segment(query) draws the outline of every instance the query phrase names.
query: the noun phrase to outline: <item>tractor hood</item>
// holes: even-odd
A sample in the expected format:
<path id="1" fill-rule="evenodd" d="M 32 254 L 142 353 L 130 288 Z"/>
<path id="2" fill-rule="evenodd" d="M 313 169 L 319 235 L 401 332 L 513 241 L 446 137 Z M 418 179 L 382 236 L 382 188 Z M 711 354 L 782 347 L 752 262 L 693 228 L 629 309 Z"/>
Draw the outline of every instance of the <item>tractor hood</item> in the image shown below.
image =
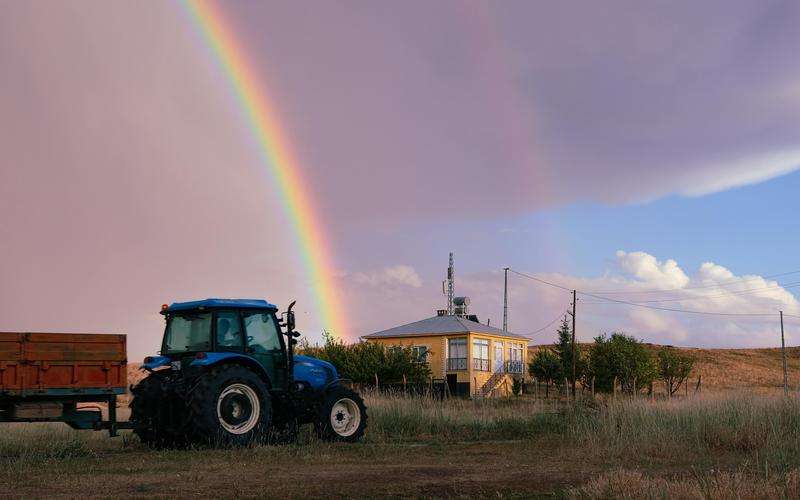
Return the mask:
<path id="1" fill-rule="evenodd" d="M 328 384 L 339 378 L 337 370 L 331 363 L 312 357 L 300 355 L 294 355 L 294 380 L 300 382 L 306 382 L 316 389 L 322 389 Z"/>

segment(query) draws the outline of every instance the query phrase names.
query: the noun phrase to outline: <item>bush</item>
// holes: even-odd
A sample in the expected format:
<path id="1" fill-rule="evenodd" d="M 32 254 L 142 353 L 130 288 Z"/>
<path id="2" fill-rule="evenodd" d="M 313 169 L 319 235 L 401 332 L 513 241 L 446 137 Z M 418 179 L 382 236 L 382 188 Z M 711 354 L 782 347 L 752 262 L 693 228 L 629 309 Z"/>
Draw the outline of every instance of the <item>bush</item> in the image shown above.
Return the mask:
<path id="1" fill-rule="evenodd" d="M 323 346 L 311 346 L 306 343 L 301 344 L 298 349 L 298 353 L 315 357 L 332 363 L 337 369 L 341 377 L 350 379 L 355 383 L 369 385 L 374 385 L 376 374 L 380 384 L 399 384 L 405 382 L 409 384 L 424 384 L 429 382 L 431 375 L 430 369 L 427 363 L 419 362 L 410 347 L 388 347 L 382 344 L 365 342 L 353 344 L 346 344 L 342 341 L 326 333 L 324 336 L 325 342 Z"/>
<path id="2" fill-rule="evenodd" d="M 551 350 L 543 349 L 537 352 L 529 364 L 528 370 L 530 375 L 542 382 L 546 383 L 546 396 L 549 396 L 549 384 L 562 379 L 562 368 L 559 358 Z"/>
<path id="3" fill-rule="evenodd" d="M 665 382 L 670 395 L 674 394 L 686 380 L 691 372 L 693 366 L 694 360 L 690 357 L 681 353 L 673 348 L 665 347 L 659 350 L 658 354 L 659 378 Z"/>
<path id="4" fill-rule="evenodd" d="M 650 352 L 636 339 L 620 333 L 613 333 L 609 339 L 604 334 L 596 338 L 589 355 L 589 376 L 595 377 L 595 385 L 597 390 L 603 392 L 612 392 L 615 377 L 623 392 L 632 393 L 648 386 L 658 375 L 658 367 Z"/>

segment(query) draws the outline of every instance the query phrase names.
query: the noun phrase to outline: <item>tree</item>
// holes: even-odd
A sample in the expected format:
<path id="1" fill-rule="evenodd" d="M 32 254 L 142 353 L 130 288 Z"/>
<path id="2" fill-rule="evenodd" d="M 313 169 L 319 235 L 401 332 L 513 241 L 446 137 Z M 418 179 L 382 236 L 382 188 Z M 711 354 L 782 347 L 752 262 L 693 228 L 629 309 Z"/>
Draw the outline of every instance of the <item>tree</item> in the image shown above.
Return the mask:
<path id="1" fill-rule="evenodd" d="M 589 375 L 595 377 L 597 390 L 604 392 L 609 392 L 613 391 L 614 378 L 616 377 L 623 392 L 632 393 L 648 386 L 659 375 L 658 366 L 648 349 L 636 339 L 620 333 L 614 333 L 609 337 L 602 335 L 596 338 L 590 352 L 588 369 Z"/>
<path id="2" fill-rule="evenodd" d="M 528 369 L 530 375 L 541 381 L 545 382 L 546 386 L 546 397 L 549 397 L 549 389 L 550 383 L 561 379 L 562 375 L 561 363 L 557 355 L 547 349 L 542 349 L 537 351 L 533 359 L 530 361 Z"/>
<path id="3" fill-rule="evenodd" d="M 674 394 L 687 379 L 693 367 L 694 360 L 687 355 L 682 354 L 676 349 L 669 347 L 664 347 L 659 350 L 658 357 L 659 378 L 665 382 L 670 395 Z"/>
<path id="4" fill-rule="evenodd" d="M 558 340 L 553 347 L 555 354 L 558 357 L 561 368 L 561 378 L 567 378 L 570 384 L 573 382 L 572 377 L 572 333 L 570 325 L 565 315 L 557 332 L 558 336 Z M 580 346 L 575 345 L 575 376 L 576 380 L 581 380 L 586 370 L 586 364 L 581 352 Z"/>

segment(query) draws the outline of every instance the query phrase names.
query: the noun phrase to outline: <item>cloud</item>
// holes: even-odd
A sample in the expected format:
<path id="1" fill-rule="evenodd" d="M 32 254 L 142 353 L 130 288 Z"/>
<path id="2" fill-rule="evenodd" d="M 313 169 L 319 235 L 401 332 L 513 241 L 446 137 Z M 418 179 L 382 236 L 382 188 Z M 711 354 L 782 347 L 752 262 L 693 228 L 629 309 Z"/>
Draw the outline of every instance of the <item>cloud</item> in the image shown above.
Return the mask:
<path id="1" fill-rule="evenodd" d="M 422 285 L 422 281 L 414 268 L 406 265 L 396 265 L 383 268 L 383 269 L 367 273 L 359 272 L 353 273 L 352 279 L 355 283 L 371 287 L 390 286 L 405 286 L 419 289 Z"/>
<path id="2" fill-rule="evenodd" d="M 332 4 L 317 5 L 317 16 L 309 16 L 303 5 L 244 3 L 227 7 L 260 71 L 272 84 L 286 127 L 312 180 L 311 186 L 334 225 L 380 226 L 388 220 L 448 219 L 517 214 L 584 201 L 617 204 L 645 202 L 669 195 L 700 196 L 785 175 L 800 168 L 800 128 L 785 126 L 796 121 L 800 73 L 795 62 L 800 36 L 800 4 L 717 0 L 695 4 L 599 4 L 514 2 L 466 4 L 457 1 L 397 3 L 390 8 L 366 5 L 358 9 L 341 9 Z M 715 29 L 708 31 L 705 20 L 715 18 Z"/>
<path id="3" fill-rule="evenodd" d="M 728 347 L 763 347 L 780 345 L 778 310 L 800 316 L 800 304 L 790 290 L 776 281 L 756 275 L 737 275 L 723 266 L 712 262 L 704 262 L 693 272 L 686 271 L 675 260 L 658 258 L 645 252 L 619 251 L 606 273 L 599 277 L 585 277 L 551 273 L 531 274 L 539 278 L 571 289 L 638 305 L 623 304 L 579 293 L 577 332 L 580 340 L 587 341 L 600 334 L 621 331 L 648 342 L 687 346 Z M 360 306 L 354 309 L 354 323 L 368 326 L 361 329 L 361 334 L 432 316 L 434 309 L 443 307 L 445 301 L 437 287 L 430 285 L 398 292 L 397 288 L 377 286 L 380 280 L 373 279 L 374 286 L 368 290 L 346 289 L 349 297 L 358 297 Z M 510 273 L 509 278 L 509 329 L 518 334 L 530 334 L 563 315 L 570 307 L 571 293 Z M 456 283 L 457 293 L 472 297 L 471 311 L 483 322 L 491 321 L 492 325 L 502 325 L 503 271 L 460 272 Z M 549 343 L 555 339 L 555 326 L 533 335 L 532 342 Z M 800 342 L 800 336 L 792 332 L 800 323 L 787 315 L 787 338 L 789 342 Z M 715 313 L 707 315 L 662 310 L 658 308 Z M 749 316 L 745 314 L 767 314 L 767 316 Z"/>

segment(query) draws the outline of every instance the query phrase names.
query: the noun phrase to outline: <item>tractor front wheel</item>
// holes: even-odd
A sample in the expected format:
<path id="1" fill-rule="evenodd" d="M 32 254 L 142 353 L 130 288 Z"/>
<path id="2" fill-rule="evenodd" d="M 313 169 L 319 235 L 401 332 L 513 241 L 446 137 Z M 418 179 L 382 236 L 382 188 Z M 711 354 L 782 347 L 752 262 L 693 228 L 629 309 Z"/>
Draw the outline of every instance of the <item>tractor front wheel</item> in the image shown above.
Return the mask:
<path id="1" fill-rule="evenodd" d="M 315 424 L 316 433 L 319 438 L 326 441 L 335 441 L 354 442 L 360 439 L 364 434 L 367 418 L 366 408 L 362 398 L 358 393 L 346 387 L 337 385 L 329 388 L 319 412 Z"/>
<path id="2" fill-rule="evenodd" d="M 244 367 L 236 365 L 223 365 L 203 375 L 189 397 L 195 436 L 200 441 L 208 443 L 239 446 L 248 444 L 265 436 L 269 430 L 272 412 L 271 397 L 265 384 L 258 375 Z"/>
<path id="3" fill-rule="evenodd" d="M 169 379 L 166 372 L 153 372 L 132 388 L 132 399 L 129 405 L 131 412 L 130 419 L 133 425 L 133 431 L 144 445 L 156 448 L 178 447 L 187 444 L 186 436 L 182 429 L 182 424 L 186 413 L 181 401 L 177 398 L 171 397 L 168 390 Z"/>

